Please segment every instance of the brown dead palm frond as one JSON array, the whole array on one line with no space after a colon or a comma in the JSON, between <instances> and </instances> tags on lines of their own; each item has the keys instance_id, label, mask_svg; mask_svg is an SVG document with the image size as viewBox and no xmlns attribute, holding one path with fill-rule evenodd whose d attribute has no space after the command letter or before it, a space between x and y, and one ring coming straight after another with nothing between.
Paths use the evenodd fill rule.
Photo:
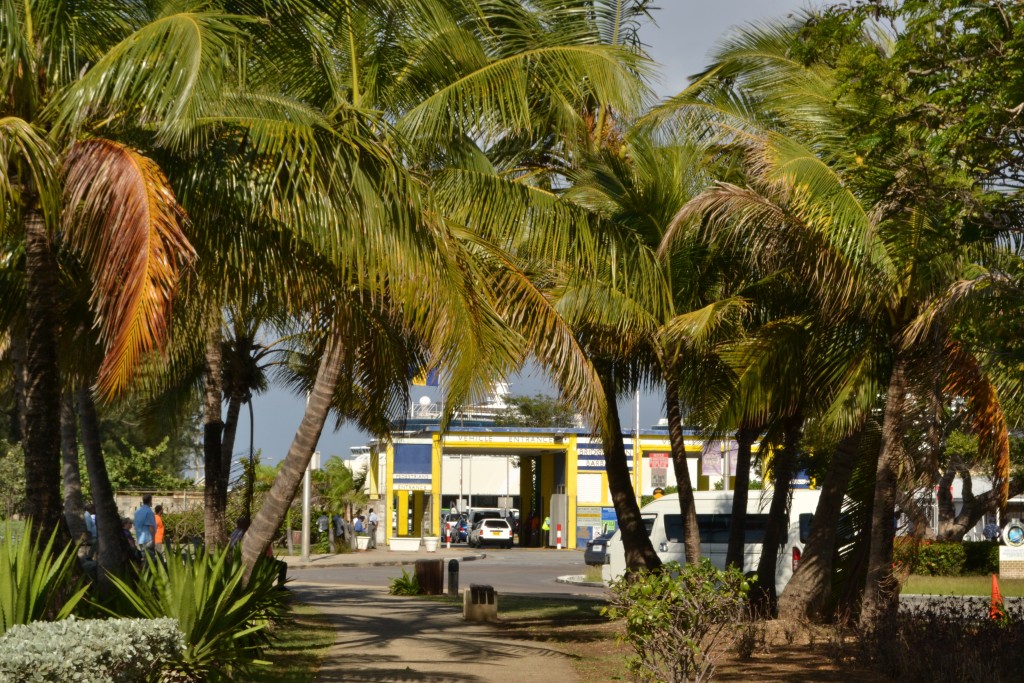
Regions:
<instances>
[{"instance_id":1,"label":"brown dead palm frond","mask_svg":"<svg viewBox=\"0 0 1024 683\"><path fill-rule=\"evenodd\" d=\"M965 399L974 431L978 438L979 451L981 455L990 457L993 465L993 490L997 491L999 509L1004 509L1007 501L1009 482L1009 441L1006 419L996 388L975 355L957 341L949 340L944 350L947 377L945 390Z\"/></svg>"},{"instance_id":2,"label":"brown dead palm frond","mask_svg":"<svg viewBox=\"0 0 1024 683\"><path fill-rule=\"evenodd\" d=\"M101 395L112 397L125 389L132 374L146 352L163 348L168 338L172 299L182 267L192 262L195 253L181 228L186 215L177 203L166 177L155 162L133 149L109 140L93 139L73 144L64 164L65 231L70 245L82 255L94 283L90 304L96 314L105 356L97 379Z\"/></svg>"}]
</instances>

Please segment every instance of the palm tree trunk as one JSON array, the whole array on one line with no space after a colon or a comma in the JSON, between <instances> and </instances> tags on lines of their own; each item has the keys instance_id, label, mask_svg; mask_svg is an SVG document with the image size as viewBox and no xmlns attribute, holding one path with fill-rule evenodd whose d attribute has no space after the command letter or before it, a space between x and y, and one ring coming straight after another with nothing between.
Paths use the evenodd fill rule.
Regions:
<instances>
[{"instance_id":1,"label":"palm tree trunk","mask_svg":"<svg viewBox=\"0 0 1024 683\"><path fill-rule=\"evenodd\" d=\"M226 489L220 488L223 481L222 466L222 437L224 426L221 416L223 394L222 381L221 310L214 305L207 328L204 387L204 471L205 475L204 504L205 544L209 548L224 546L227 540L226 527Z\"/></svg>"},{"instance_id":2,"label":"palm tree trunk","mask_svg":"<svg viewBox=\"0 0 1024 683\"><path fill-rule=\"evenodd\" d=\"M286 516L314 452L331 407L333 396L344 368L340 335L334 334L329 340L322 356L313 389L309 396L303 418L271 489L266 493L262 507L255 516L242 544L242 555L248 575L261 555L265 553Z\"/></svg>"},{"instance_id":3,"label":"palm tree trunk","mask_svg":"<svg viewBox=\"0 0 1024 683\"><path fill-rule=\"evenodd\" d=\"M643 523L628 466L617 407L615 387L611 374L611 368L606 365L597 367L608 406L607 426L608 432L602 435L602 439L608 483L622 538L627 572L641 569L658 569L662 564L654 549Z\"/></svg>"},{"instance_id":4,"label":"palm tree trunk","mask_svg":"<svg viewBox=\"0 0 1024 683\"><path fill-rule=\"evenodd\" d=\"M883 422L881 443L876 470L876 482L873 502L866 578L859 622L863 630L870 630L888 618L894 618L898 602L899 588L892 571L893 547L895 528L895 507L897 492L897 470L903 458L902 441L904 431L903 416L906 392L906 360L898 354L895 359L887 393Z\"/></svg>"},{"instance_id":5,"label":"palm tree trunk","mask_svg":"<svg viewBox=\"0 0 1024 683\"><path fill-rule=\"evenodd\" d=\"M242 400L233 394L228 397L228 407L222 437L221 452L222 456L220 490L224 491L226 496L230 482L231 470L234 463L234 448Z\"/></svg>"},{"instance_id":6,"label":"palm tree trunk","mask_svg":"<svg viewBox=\"0 0 1024 683\"><path fill-rule=\"evenodd\" d=\"M61 402L61 442L64 500L64 516L72 539L77 542L87 533L84 517L84 505L80 475L77 438L77 418L75 412L73 395L69 392L64 392Z\"/></svg>"},{"instance_id":7,"label":"palm tree trunk","mask_svg":"<svg viewBox=\"0 0 1024 683\"><path fill-rule=\"evenodd\" d=\"M60 533L59 546L70 540L63 520L63 502L60 493L61 469L60 440L60 391L56 341L56 270L51 243L41 212L31 205L25 217L26 249L25 259L27 298L27 339L25 361L25 429L23 436L26 482L26 498L25 511L45 539L55 532Z\"/></svg>"},{"instance_id":8,"label":"palm tree trunk","mask_svg":"<svg viewBox=\"0 0 1024 683\"><path fill-rule=\"evenodd\" d=\"M821 492L799 566L779 599L779 617L797 620L811 619L820 620L824 618L830 595L837 526L842 508L843 497L860 454L861 429L841 440L838 445L822 484Z\"/></svg>"},{"instance_id":9,"label":"palm tree trunk","mask_svg":"<svg viewBox=\"0 0 1024 683\"><path fill-rule=\"evenodd\" d=\"M686 456L681 413L678 390L678 378L667 372L666 385L666 396L667 416L673 466L678 489L678 498L683 525L683 535L686 563L697 564L700 560L700 538L692 486Z\"/></svg>"},{"instance_id":10,"label":"palm tree trunk","mask_svg":"<svg viewBox=\"0 0 1024 683\"><path fill-rule=\"evenodd\" d=\"M773 454L773 492L757 572L757 584L751 596L751 603L755 613L764 616L774 615L777 604L777 597L775 579L779 556L779 549L787 537L791 486L796 464L797 448L802 430L803 416L797 415L785 418L784 427L783 447Z\"/></svg>"},{"instance_id":11,"label":"palm tree trunk","mask_svg":"<svg viewBox=\"0 0 1024 683\"><path fill-rule=\"evenodd\" d=\"M26 413L25 393L26 379L25 368L26 340L22 329L11 332L10 339L10 356L13 373L13 386L15 398L14 407L14 418L11 423L11 428L13 432L11 436L12 441L19 443L23 440L26 429L25 419Z\"/></svg>"},{"instance_id":12,"label":"palm tree trunk","mask_svg":"<svg viewBox=\"0 0 1024 683\"><path fill-rule=\"evenodd\" d=\"M739 429L736 435L737 443L736 474L733 480L733 489L732 514L726 560L726 566L734 566L742 571L744 567L746 522L750 480L750 471L753 443L760 433L761 429L744 426Z\"/></svg>"},{"instance_id":13,"label":"palm tree trunk","mask_svg":"<svg viewBox=\"0 0 1024 683\"><path fill-rule=\"evenodd\" d=\"M77 391L77 405L82 445L89 479L93 503L96 510L97 540L96 559L99 567L98 576L98 587L101 595L109 595L112 588L107 575L124 576L129 562L129 547L122 533L121 519L102 453L99 426L94 403L88 388L83 385Z\"/></svg>"}]
</instances>

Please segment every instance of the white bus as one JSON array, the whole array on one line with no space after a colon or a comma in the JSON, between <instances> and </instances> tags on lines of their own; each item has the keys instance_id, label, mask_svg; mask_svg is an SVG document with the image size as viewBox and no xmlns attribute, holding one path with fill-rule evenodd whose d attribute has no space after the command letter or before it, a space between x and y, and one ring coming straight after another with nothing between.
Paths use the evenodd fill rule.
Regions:
<instances>
[{"instance_id":1,"label":"white bus","mask_svg":"<svg viewBox=\"0 0 1024 683\"><path fill-rule=\"evenodd\" d=\"M732 518L732 491L711 491L707 492L694 492L698 526L700 534L702 558L709 558L716 567L724 569ZM663 562L685 562L682 521L677 494L671 494L654 501L640 509L642 518L655 550ZM797 489L793 491L789 518L788 533L780 552L775 576L777 592L781 593L799 562L821 490ZM744 573L757 571L770 504L770 491L750 490L748 499L743 569ZM617 531L608 542L607 554L608 560L601 570L606 583L622 575L626 569L621 533Z\"/></svg>"}]
</instances>

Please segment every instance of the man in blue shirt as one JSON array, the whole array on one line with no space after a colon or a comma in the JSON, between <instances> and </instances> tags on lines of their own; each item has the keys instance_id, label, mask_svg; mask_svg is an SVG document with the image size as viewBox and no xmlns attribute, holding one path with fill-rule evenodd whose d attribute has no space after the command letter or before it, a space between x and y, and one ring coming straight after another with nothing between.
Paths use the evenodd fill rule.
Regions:
<instances>
[{"instance_id":1,"label":"man in blue shirt","mask_svg":"<svg viewBox=\"0 0 1024 683\"><path fill-rule=\"evenodd\" d=\"M136 542L140 550L152 551L154 547L154 540L156 528L156 524L155 515L152 508L152 496L148 494L143 496L141 505L134 514L134 530L136 538Z\"/></svg>"}]
</instances>

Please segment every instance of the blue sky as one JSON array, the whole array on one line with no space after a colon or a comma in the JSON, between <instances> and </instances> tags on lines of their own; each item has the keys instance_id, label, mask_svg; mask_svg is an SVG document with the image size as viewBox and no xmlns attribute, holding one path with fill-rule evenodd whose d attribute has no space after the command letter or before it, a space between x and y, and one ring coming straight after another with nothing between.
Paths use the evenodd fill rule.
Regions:
<instances>
[{"instance_id":1,"label":"blue sky","mask_svg":"<svg viewBox=\"0 0 1024 683\"><path fill-rule=\"evenodd\" d=\"M660 8L653 13L657 25L645 25L641 35L651 55L661 66L661 78L655 85L658 94L664 96L675 94L686 86L688 77L700 71L708 61L708 55L717 42L724 38L732 28L766 19L781 18L810 6L821 6L821 2L802 0L718 0L711 2L696 0L655 0ZM280 390L274 389L254 400L255 426L255 447L262 450L262 461L268 464L276 463L284 457L302 417L305 399ZM352 427L344 427L335 433L331 419L318 445L324 459L332 455L348 456L350 446L365 444L366 436ZM535 374L510 379L510 392L517 395L555 394L549 383L541 376ZM646 395L641 398L640 427L652 426L664 413L662 398L657 395ZM249 428L247 411L243 411L236 444L238 451L247 450ZM632 429L635 411L631 401L620 406L623 428ZM415 401L425 394L438 401L441 397L438 388L413 387L412 397Z\"/></svg>"}]
</instances>

